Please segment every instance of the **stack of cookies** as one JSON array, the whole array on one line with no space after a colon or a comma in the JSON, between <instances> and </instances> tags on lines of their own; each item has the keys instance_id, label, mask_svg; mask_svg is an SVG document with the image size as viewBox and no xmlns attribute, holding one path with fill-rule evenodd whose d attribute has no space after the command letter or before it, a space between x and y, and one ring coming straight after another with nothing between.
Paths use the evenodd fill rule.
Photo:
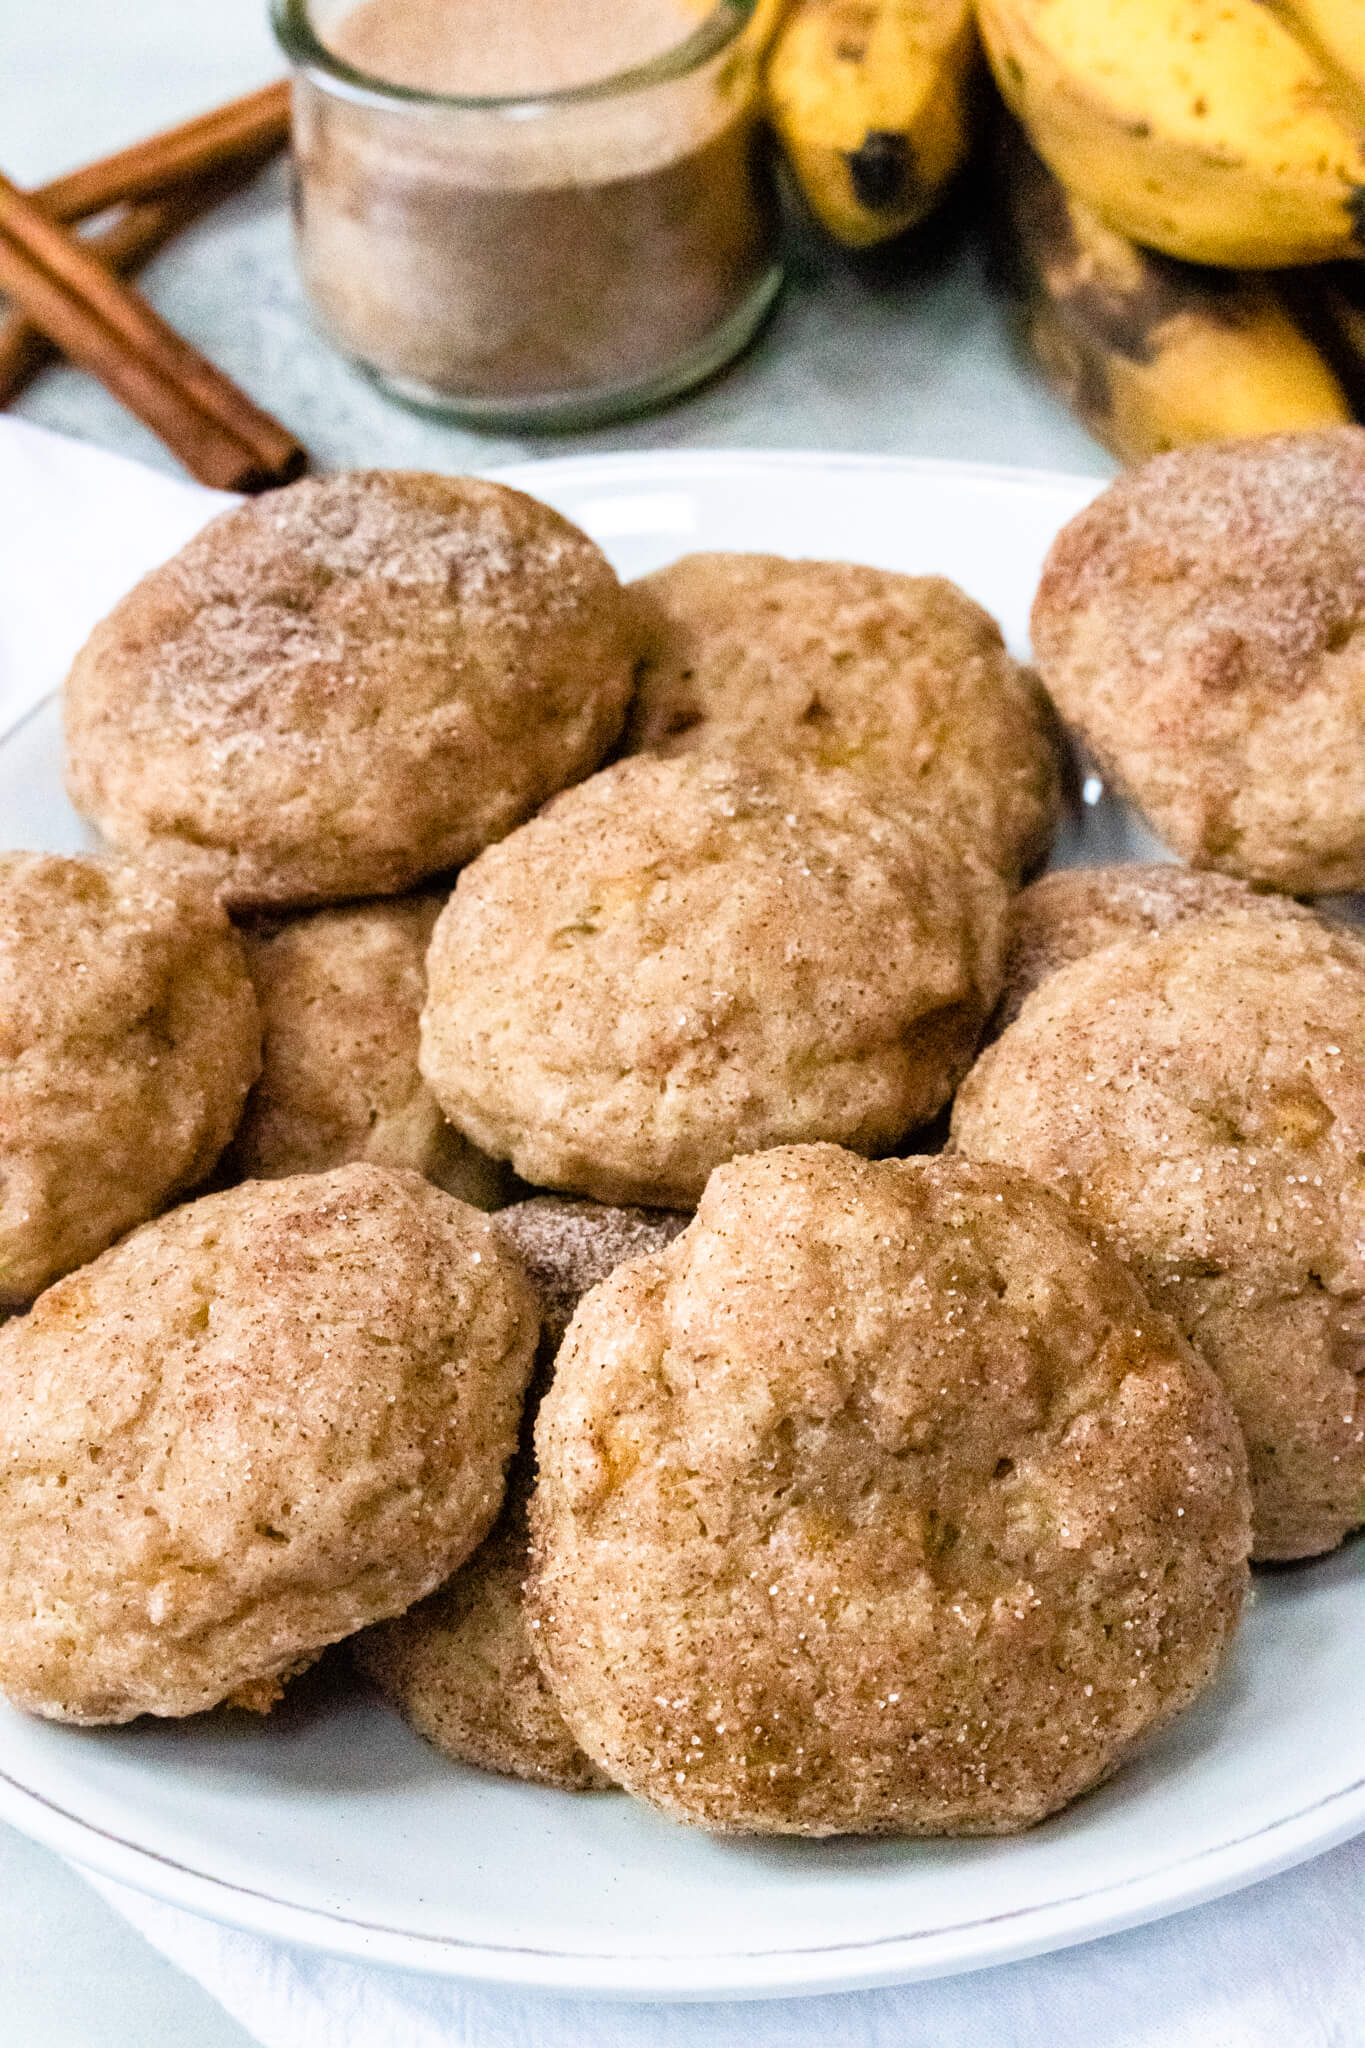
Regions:
<instances>
[{"instance_id":1,"label":"stack of cookies","mask_svg":"<svg viewBox=\"0 0 1365 2048\"><path fill-rule=\"evenodd\" d=\"M998 1833L1030 1825L1096 1784L1211 1683L1234 1636L1253 1558L1309 1557L1338 1545L1365 1515L1365 945L1299 899L1365 888L1365 433L1346 429L1166 456L1107 492L1056 540L1033 615L1041 678L1012 661L991 618L943 579L758 555L692 556L625 589L587 536L524 494L479 481L370 471L303 482L226 514L122 601L79 655L66 687L68 788L112 849L104 858L0 855L0 1447L0 1690L29 1711L85 1725L271 1704L331 1644L354 1638L354 1664L430 1741L463 1762L576 1791L616 1785L680 1819L732 1833ZM1092 869L1043 877L1068 777L1062 718L1191 867Z\"/></svg>"}]
</instances>

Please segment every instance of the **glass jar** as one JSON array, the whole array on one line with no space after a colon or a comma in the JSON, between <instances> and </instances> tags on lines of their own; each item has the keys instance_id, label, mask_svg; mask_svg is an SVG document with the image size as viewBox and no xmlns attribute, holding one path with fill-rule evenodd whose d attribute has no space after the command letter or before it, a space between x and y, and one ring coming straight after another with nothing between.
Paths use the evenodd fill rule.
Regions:
<instances>
[{"instance_id":1,"label":"glass jar","mask_svg":"<svg viewBox=\"0 0 1365 2048\"><path fill-rule=\"evenodd\" d=\"M716 370L751 339L782 283L772 165L760 118L759 63L748 27L757 0L722 0L674 46L627 71L535 95L463 98L369 75L336 53L355 0L273 0L276 35L295 69L293 138L297 245L302 277L318 316L338 345L397 397L487 426L583 426L667 400Z\"/></svg>"}]
</instances>

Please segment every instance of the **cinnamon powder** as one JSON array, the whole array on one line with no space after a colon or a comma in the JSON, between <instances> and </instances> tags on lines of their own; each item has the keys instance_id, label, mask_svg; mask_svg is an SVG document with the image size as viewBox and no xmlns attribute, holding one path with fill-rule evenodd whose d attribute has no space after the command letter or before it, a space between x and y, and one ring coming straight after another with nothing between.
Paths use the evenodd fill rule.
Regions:
<instances>
[{"instance_id":1,"label":"cinnamon powder","mask_svg":"<svg viewBox=\"0 0 1365 2048\"><path fill-rule=\"evenodd\" d=\"M521 107L481 109L424 101L343 98L318 71L301 79L295 121L301 257L306 280L323 317L344 346L408 394L489 410L539 409L662 383L738 315L773 273L775 224L758 131L756 65L738 40L680 76L576 103L536 99L650 63L698 28L697 10L680 0L364 0L324 31L330 50L361 74L429 94L528 96Z\"/></svg>"}]
</instances>

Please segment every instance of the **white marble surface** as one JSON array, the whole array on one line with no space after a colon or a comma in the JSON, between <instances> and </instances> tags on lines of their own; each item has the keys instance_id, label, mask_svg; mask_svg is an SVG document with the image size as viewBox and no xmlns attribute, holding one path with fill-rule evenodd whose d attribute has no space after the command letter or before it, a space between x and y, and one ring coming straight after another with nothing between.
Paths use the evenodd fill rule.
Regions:
<instances>
[{"instance_id":1,"label":"white marble surface","mask_svg":"<svg viewBox=\"0 0 1365 2048\"><path fill-rule=\"evenodd\" d=\"M972 458L1107 474L1110 462L1013 358L998 308L984 287L978 253L959 245L926 260L917 276L878 281L801 256L778 314L746 359L702 392L648 420L548 444L553 449L700 446L828 447ZM279 69L259 0L0 0L0 167L22 182L35 182L268 79ZM146 275L146 289L165 315L300 434L319 463L406 463L455 469L538 452L531 440L480 437L393 409L312 332L292 271L284 177L276 168L168 251ZM202 1991L167 1965L56 1859L0 1828L0 2038L18 2048L161 2048L191 2040L200 2048L242 2048L248 2037ZM169 460L149 436L81 375L55 370L28 393L18 410L41 423L164 466Z\"/></svg>"}]
</instances>

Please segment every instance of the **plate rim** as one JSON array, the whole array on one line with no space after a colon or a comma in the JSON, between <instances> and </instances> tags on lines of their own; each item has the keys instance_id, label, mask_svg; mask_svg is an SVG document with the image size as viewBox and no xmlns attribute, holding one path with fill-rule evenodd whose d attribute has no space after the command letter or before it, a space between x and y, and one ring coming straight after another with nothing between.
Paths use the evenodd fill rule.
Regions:
<instances>
[{"instance_id":1,"label":"plate rim","mask_svg":"<svg viewBox=\"0 0 1365 2048\"><path fill-rule=\"evenodd\" d=\"M1203 1904L1280 1873L1365 1831L1365 1775L1273 1820L1143 1875L1116 1878L1066 1898L1019 1906L931 1930L787 1949L733 1950L705 1957L535 1947L402 1930L317 1906L305 1906L197 1869L81 1817L0 1769L0 1816L40 1843L104 1878L220 1924L348 1960L526 1990L613 1999L690 2001L780 1997L881 1988L997 1966L1129 1929ZM937 458L801 449L699 449L591 451L484 466L474 473L519 488L625 483L646 489L663 482L778 471L871 471L919 480L969 484L1017 497L1046 495L1080 504L1107 486L1103 475ZM1 746L60 695L52 690L20 711L0 732Z\"/></svg>"},{"instance_id":2,"label":"plate rim","mask_svg":"<svg viewBox=\"0 0 1365 2048\"><path fill-rule=\"evenodd\" d=\"M572 481L575 474L609 477L614 469L634 470L643 465L666 476L712 476L725 469L788 469L867 470L895 474L971 481L1020 492L1054 491L1071 495L1096 494L1116 479L1110 476L953 458L886 454L870 451L826 451L808 448L705 447L598 451L525 459L481 467L465 473L526 489L516 479L549 473Z\"/></svg>"},{"instance_id":3,"label":"plate rim","mask_svg":"<svg viewBox=\"0 0 1365 2048\"><path fill-rule=\"evenodd\" d=\"M780 1998L883 1988L990 1968L1119 1933L1209 1903L1307 1862L1365 1831L1365 1775L1294 1812L1142 1876L1125 1877L1037 1906L1024 1905L923 1932L787 1949L732 1950L700 1959L664 1953L550 1949L412 1932L277 1898L269 1893L204 1873L114 1834L14 1780L0 1766L0 1816L40 1843L104 1878L227 1926L343 1959L504 1987L615 2000L689 2002ZM1007 1923L1014 1930L1002 1940L997 1931ZM1186 1873L1173 1889L1172 1869Z\"/></svg>"}]
</instances>

